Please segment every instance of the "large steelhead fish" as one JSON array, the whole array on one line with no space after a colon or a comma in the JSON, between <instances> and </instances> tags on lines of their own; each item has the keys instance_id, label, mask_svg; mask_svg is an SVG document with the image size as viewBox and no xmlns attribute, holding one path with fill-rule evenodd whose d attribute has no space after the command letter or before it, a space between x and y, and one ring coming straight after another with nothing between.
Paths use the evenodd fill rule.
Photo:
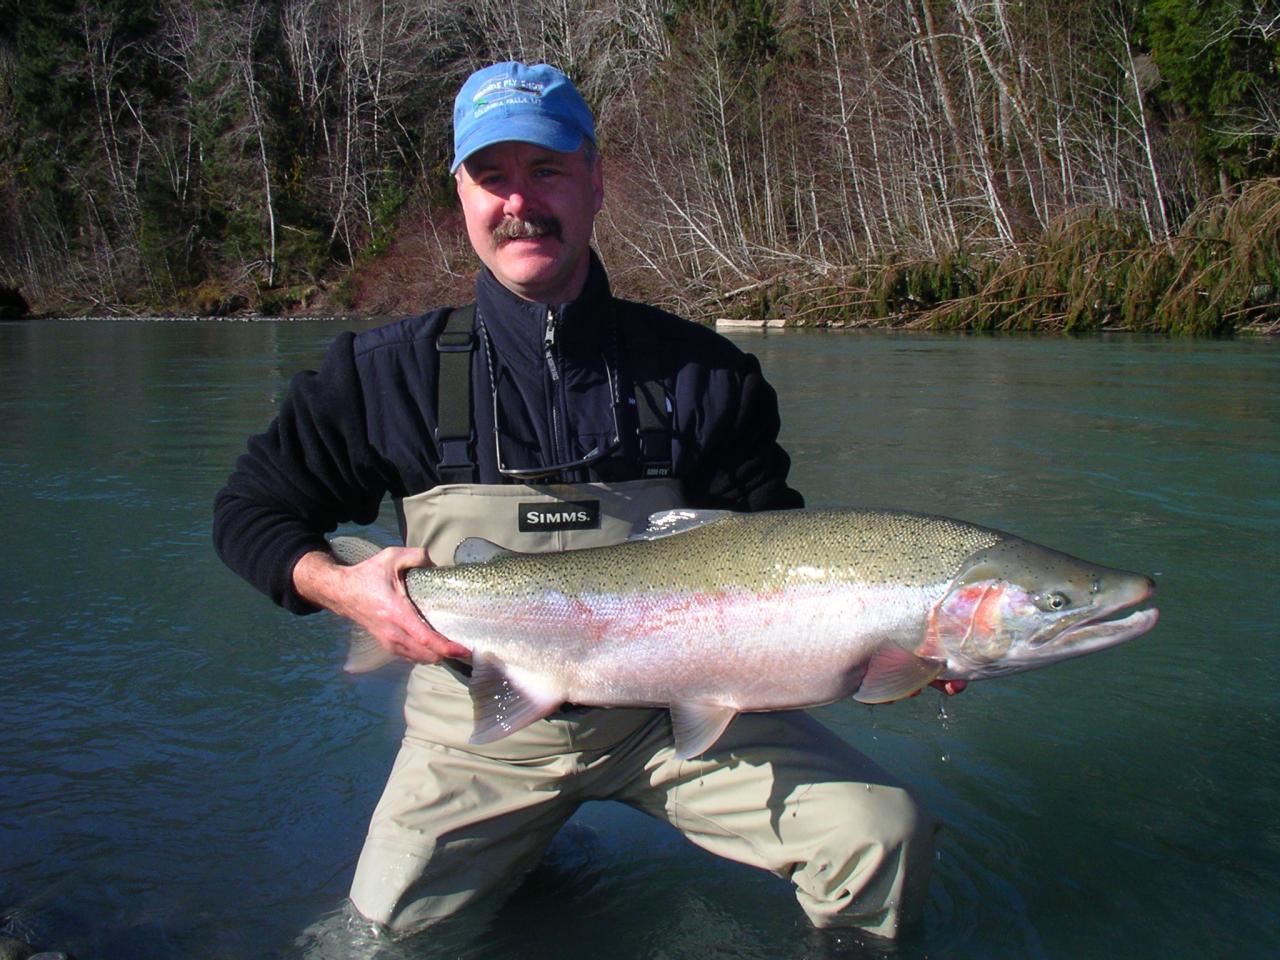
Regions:
<instances>
[{"instance_id":1,"label":"large steelhead fish","mask_svg":"<svg viewBox=\"0 0 1280 960\"><path fill-rule=\"evenodd\" d=\"M1152 629L1159 615L1154 608L1107 619L1151 597L1155 583L1147 576L1101 567L998 531L938 516L886 511L785 511L748 514L678 509L653 516L649 530L620 545L548 554L510 554L484 541L463 541L453 566L413 569L406 576L407 593L436 631L472 650L473 744L492 742L556 711L562 704L670 707L678 758L695 757L710 747L737 713L818 706L850 695L868 704L902 699L936 679L976 680L1018 672L1115 645ZM392 659L368 636L354 643L347 670L371 669ZM358 538L335 537L331 547L340 562L357 563L379 548Z\"/></svg>"}]
</instances>

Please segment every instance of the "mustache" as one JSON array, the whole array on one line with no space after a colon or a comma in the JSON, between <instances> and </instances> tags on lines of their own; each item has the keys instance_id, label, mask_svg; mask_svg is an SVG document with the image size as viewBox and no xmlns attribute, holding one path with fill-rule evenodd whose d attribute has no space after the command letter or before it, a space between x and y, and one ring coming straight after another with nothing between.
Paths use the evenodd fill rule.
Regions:
<instances>
[{"instance_id":1,"label":"mustache","mask_svg":"<svg viewBox=\"0 0 1280 960\"><path fill-rule=\"evenodd\" d=\"M499 244L518 239L531 239L550 235L556 239L561 239L561 222L553 216L536 215L527 219L511 218L502 221L492 232L493 239Z\"/></svg>"}]
</instances>

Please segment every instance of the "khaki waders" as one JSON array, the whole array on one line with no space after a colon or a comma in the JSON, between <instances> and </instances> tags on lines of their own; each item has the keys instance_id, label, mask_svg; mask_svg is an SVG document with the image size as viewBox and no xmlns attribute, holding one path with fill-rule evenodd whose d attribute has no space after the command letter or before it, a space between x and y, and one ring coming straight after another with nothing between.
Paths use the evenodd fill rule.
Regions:
<instances>
[{"instance_id":1,"label":"khaki waders","mask_svg":"<svg viewBox=\"0 0 1280 960\"><path fill-rule=\"evenodd\" d=\"M616 799L672 824L690 840L715 854L766 869L793 881L801 907L817 927L856 927L889 938L921 908L931 859L933 823L896 780L802 711L740 715L711 749L696 760L675 761L667 710L569 708L487 746L471 746L472 708L464 677L447 665L417 665L410 676L405 709L407 731L362 849L350 894L359 913L397 933L414 932L482 898L490 902L509 893L538 862L554 835L584 801ZM503 485L450 484L401 501L400 513L407 544L425 546L434 562L448 564L460 540L474 535L523 553L615 544L645 526L649 514L680 505L678 484L669 480L642 480L615 484ZM581 519L579 510L599 502L598 523L587 529L521 530L529 517Z\"/></svg>"}]
</instances>

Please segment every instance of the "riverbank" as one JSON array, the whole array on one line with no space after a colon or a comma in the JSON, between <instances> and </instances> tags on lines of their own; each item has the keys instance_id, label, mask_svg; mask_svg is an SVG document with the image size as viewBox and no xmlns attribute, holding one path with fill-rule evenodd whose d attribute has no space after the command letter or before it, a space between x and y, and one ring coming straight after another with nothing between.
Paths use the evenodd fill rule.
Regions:
<instances>
[{"instance_id":1,"label":"riverbank","mask_svg":"<svg viewBox=\"0 0 1280 960\"><path fill-rule=\"evenodd\" d=\"M948 251L935 257L903 256L843 267L806 265L775 273L734 290L691 297L688 291L646 286L644 298L703 323L743 326L1084 333L1114 330L1180 335L1280 334L1280 178L1254 182L1200 205L1171 238L1152 242L1138 214L1100 207L1081 207L1055 221L1042 237L1005 248ZM455 214L419 212L409 217L393 240L346 271L300 285L267 289L244 282L205 281L166 304L45 303L36 305L41 316L150 316L236 319L406 315L438 303L464 303L470 296L470 258ZM626 295L637 272L621 269L617 289ZM604 257L611 265L617 258L606 247Z\"/></svg>"},{"instance_id":2,"label":"riverbank","mask_svg":"<svg viewBox=\"0 0 1280 960\"><path fill-rule=\"evenodd\" d=\"M887 327L930 330L1090 332L1124 330L1182 335L1221 335L1240 332L1280 333L1280 179L1252 183L1233 196L1215 198L1194 211L1177 234L1160 242L1150 242L1137 215L1104 208L1081 208L1060 219L1041 238L1001 251L958 251L930 259L889 260L819 281L778 279L746 309L771 325L835 327Z\"/></svg>"}]
</instances>

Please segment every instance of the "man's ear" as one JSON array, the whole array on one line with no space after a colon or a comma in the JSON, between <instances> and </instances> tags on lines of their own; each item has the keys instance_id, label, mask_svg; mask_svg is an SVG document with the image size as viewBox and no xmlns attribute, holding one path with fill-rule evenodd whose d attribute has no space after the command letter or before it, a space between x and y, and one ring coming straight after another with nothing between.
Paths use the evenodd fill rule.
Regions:
<instances>
[{"instance_id":1,"label":"man's ear","mask_svg":"<svg viewBox=\"0 0 1280 960\"><path fill-rule=\"evenodd\" d=\"M604 157L598 154L595 159L592 169L593 207L593 215L599 213L603 205L604 191L604 177L603 173Z\"/></svg>"}]
</instances>

